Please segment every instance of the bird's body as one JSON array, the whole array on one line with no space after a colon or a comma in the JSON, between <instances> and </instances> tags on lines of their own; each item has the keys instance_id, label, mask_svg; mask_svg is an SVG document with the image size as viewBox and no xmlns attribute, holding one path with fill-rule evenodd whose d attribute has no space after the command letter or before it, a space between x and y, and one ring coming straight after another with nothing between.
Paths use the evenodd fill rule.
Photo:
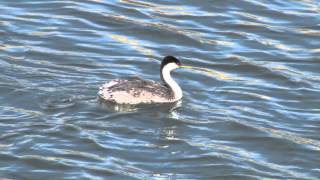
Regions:
<instances>
[{"instance_id":1,"label":"bird's body","mask_svg":"<svg viewBox=\"0 0 320 180\"><path fill-rule=\"evenodd\" d=\"M152 81L144 80L136 78L137 79L116 79L109 82L103 85L100 90L99 94L103 99L107 99L115 102L121 104L127 104L150 103L158 103L173 102L175 101L174 96L169 88L159 83Z\"/></svg>"},{"instance_id":2,"label":"bird's body","mask_svg":"<svg viewBox=\"0 0 320 180\"><path fill-rule=\"evenodd\" d=\"M164 82L164 84L148 80L144 80L139 78L125 79L118 79L112 80L106 83L100 87L99 95L102 99L120 104L138 104L143 103L147 104L152 103L170 103L178 101L182 98L182 91L178 84L171 78L170 73L172 70L177 68L180 66L180 62L175 58L171 56L166 56L162 62L160 70L161 78Z\"/></svg>"}]
</instances>

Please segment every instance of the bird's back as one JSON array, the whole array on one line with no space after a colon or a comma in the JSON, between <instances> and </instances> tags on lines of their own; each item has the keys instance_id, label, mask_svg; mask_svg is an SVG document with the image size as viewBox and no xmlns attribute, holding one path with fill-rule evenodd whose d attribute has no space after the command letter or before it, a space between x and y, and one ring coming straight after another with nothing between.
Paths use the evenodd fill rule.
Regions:
<instances>
[{"instance_id":1,"label":"bird's back","mask_svg":"<svg viewBox=\"0 0 320 180\"><path fill-rule=\"evenodd\" d=\"M172 91L166 86L156 82L152 81L144 80L137 78L133 78L131 79L118 79L110 81L104 84L100 89L99 93L100 97L108 101L111 101L122 104L129 104L150 103L159 103L174 102L174 97Z\"/></svg>"}]
</instances>

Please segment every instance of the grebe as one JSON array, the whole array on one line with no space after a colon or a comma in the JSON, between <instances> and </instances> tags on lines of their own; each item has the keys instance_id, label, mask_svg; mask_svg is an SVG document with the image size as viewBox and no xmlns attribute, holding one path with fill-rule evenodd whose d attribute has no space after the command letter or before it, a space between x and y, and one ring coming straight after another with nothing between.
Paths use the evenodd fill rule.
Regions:
<instances>
[{"instance_id":1,"label":"grebe","mask_svg":"<svg viewBox=\"0 0 320 180\"><path fill-rule=\"evenodd\" d=\"M157 103L170 103L175 102L181 99L183 95L180 87L172 78L170 74L171 71L180 67L181 65L180 61L176 58L172 56L166 56L162 61L160 68L160 76L164 84L148 80L143 80L138 78L132 79L118 79L112 80L106 83L100 87L98 94L102 99L120 104L124 104Z\"/></svg>"}]
</instances>

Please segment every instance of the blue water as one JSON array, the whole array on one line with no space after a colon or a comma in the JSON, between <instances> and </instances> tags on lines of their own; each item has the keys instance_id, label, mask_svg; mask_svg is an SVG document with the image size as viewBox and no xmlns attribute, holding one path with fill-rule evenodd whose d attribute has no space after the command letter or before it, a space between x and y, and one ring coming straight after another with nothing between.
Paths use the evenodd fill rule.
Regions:
<instances>
[{"instance_id":1,"label":"blue water","mask_svg":"<svg viewBox=\"0 0 320 180\"><path fill-rule=\"evenodd\" d=\"M320 2L316 0L211 1L207 0L169 1L98 0L68 1L35 1L0 0L0 166L0 179L221 179L320 179ZM97 95L99 87L104 83L115 78L137 77L159 81L159 64L164 55L174 55L187 67L172 73L182 88L185 96L179 105L167 106L150 106L128 107L110 105L100 101Z\"/></svg>"}]
</instances>

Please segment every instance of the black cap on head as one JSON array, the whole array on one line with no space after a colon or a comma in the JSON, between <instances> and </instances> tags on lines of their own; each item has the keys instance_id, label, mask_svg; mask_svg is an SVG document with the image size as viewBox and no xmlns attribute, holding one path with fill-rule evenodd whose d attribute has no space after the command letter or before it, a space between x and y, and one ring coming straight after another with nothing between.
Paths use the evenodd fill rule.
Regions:
<instances>
[{"instance_id":1,"label":"black cap on head","mask_svg":"<svg viewBox=\"0 0 320 180\"><path fill-rule=\"evenodd\" d=\"M160 69L162 69L166 64L171 63L176 63L179 67L181 65L180 61L176 58L173 56L166 56L162 61Z\"/></svg>"}]
</instances>

